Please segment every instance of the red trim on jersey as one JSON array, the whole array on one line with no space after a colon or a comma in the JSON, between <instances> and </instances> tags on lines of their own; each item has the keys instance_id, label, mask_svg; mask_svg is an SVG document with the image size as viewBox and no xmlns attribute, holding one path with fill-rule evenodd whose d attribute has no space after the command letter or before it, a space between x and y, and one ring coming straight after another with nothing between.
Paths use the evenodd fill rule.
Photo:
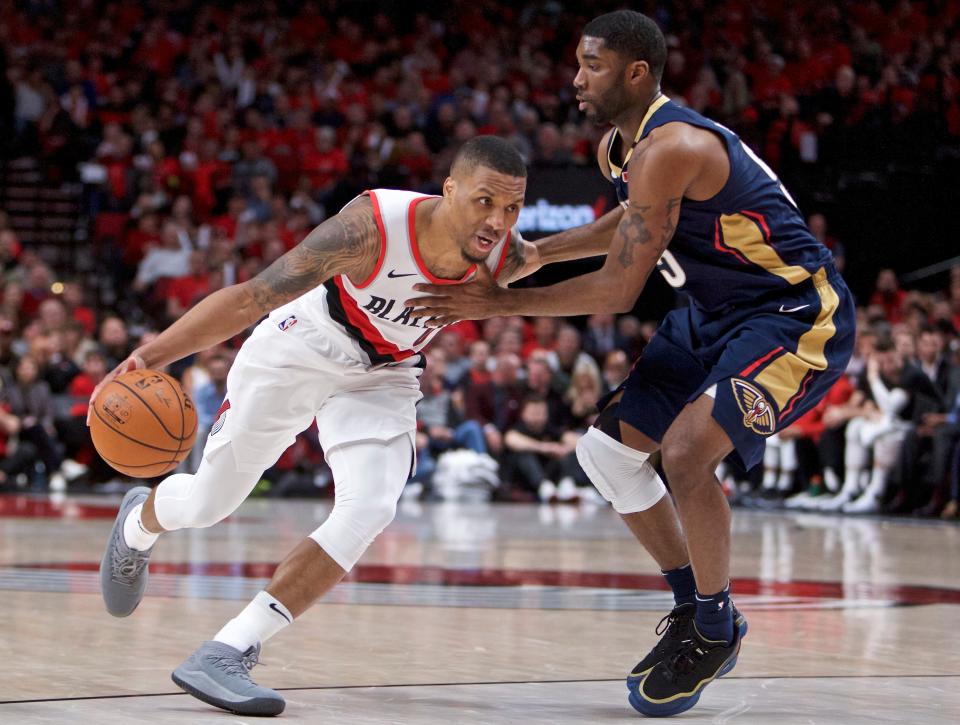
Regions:
<instances>
[{"instance_id":1,"label":"red trim on jersey","mask_svg":"<svg viewBox=\"0 0 960 725\"><path fill-rule=\"evenodd\" d=\"M476 271L476 264L473 264L460 279L447 279L434 276L429 270L425 264L420 254L415 225L415 210L417 205L424 200L437 197L426 196L415 199L410 203L408 213L408 225L411 250L416 263L421 273L434 284L457 284L465 281Z\"/></svg>"},{"instance_id":2,"label":"red trim on jersey","mask_svg":"<svg viewBox=\"0 0 960 725\"><path fill-rule=\"evenodd\" d=\"M740 213L754 220L761 228L764 237L764 241L769 244L770 243L771 235L770 230L763 215L759 213L745 210Z\"/></svg>"},{"instance_id":3,"label":"red trim on jersey","mask_svg":"<svg viewBox=\"0 0 960 725\"><path fill-rule=\"evenodd\" d=\"M359 307L356 301L345 289L340 274L332 278L340 293L340 301L344 311L350 323L355 326L366 341L371 344L378 354L389 356L398 362L416 353L411 350L402 350L392 343L384 338L380 332L373 324L368 317Z\"/></svg>"},{"instance_id":4,"label":"red trim on jersey","mask_svg":"<svg viewBox=\"0 0 960 725\"><path fill-rule=\"evenodd\" d=\"M225 412L231 408L231 405L228 399L225 398L223 402L216 413L214 417L215 421Z\"/></svg>"},{"instance_id":5,"label":"red trim on jersey","mask_svg":"<svg viewBox=\"0 0 960 725\"><path fill-rule=\"evenodd\" d=\"M740 373L740 377L746 377L751 373L759 366L775 355L783 351L784 350L783 346L779 346L766 354L752 363Z\"/></svg>"},{"instance_id":6,"label":"red trim on jersey","mask_svg":"<svg viewBox=\"0 0 960 725\"><path fill-rule=\"evenodd\" d=\"M387 238L381 212L380 205L375 193L371 190L363 192L370 197L372 204L376 223L380 236L381 242L379 256L375 267L370 276L361 283L353 285L359 289L367 287L376 277L380 271L386 254L387 242Z\"/></svg>"},{"instance_id":7,"label":"red trim on jersey","mask_svg":"<svg viewBox=\"0 0 960 725\"><path fill-rule=\"evenodd\" d=\"M785 409L781 412L780 416L783 417L787 416L793 409L796 403L803 398L806 393L807 388L814 375L814 371L810 370L805 376L798 391L789 401Z\"/></svg>"},{"instance_id":8,"label":"red trim on jersey","mask_svg":"<svg viewBox=\"0 0 960 725\"><path fill-rule=\"evenodd\" d=\"M508 232L501 253L500 258L493 274L494 279L498 278L504 265L508 253L512 238L512 230Z\"/></svg>"},{"instance_id":9,"label":"red trim on jersey","mask_svg":"<svg viewBox=\"0 0 960 725\"><path fill-rule=\"evenodd\" d=\"M743 264L748 264L747 260L736 250L729 247L721 241L721 232L719 218L715 222L715 238L714 243L715 249L721 252L731 254Z\"/></svg>"}]
</instances>

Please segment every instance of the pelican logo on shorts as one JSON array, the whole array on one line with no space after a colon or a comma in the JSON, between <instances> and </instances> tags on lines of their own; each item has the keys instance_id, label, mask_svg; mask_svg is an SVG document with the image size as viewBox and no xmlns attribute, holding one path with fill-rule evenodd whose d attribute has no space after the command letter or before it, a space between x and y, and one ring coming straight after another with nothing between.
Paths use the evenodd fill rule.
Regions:
<instances>
[{"instance_id":1,"label":"pelican logo on shorts","mask_svg":"<svg viewBox=\"0 0 960 725\"><path fill-rule=\"evenodd\" d=\"M226 415L231 406L229 400L225 399L218 410L216 418L209 435L212 436L219 432L222 428L225 422Z\"/></svg>"},{"instance_id":2,"label":"pelican logo on shorts","mask_svg":"<svg viewBox=\"0 0 960 725\"><path fill-rule=\"evenodd\" d=\"M278 326L281 331L285 331L297 324L298 321L296 315L291 315L286 318L278 323Z\"/></svg>"},{"instance_id":3,"label":"pelican logo on shorts","mask_svg":"<svg viewBox=\"0 0 960 725\"><path fill-rule=\"evenodd\" d=\"M744 426L763 436L769 436L775 432L776 424L773 408L760 390L743 380L736 378L732 378L731 383L737 404L743 414L743 422Z\"/></svg>"}]
</instances>

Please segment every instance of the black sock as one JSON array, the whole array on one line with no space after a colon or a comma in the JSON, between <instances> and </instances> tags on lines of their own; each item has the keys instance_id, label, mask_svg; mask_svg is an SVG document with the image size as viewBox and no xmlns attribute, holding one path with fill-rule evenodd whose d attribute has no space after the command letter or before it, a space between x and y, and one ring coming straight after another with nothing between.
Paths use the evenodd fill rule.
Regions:
<instances>
[{"instance_id":1,"label":"black sock","mask_svg":"<svg viewBox=\"0 0 960 725\"><path fill-rule=\"evenodd\" d=\"M694 622L697 630L705 639L713 641L723 641L729 644L733 638L733 621L729 598L730 587L729 583L720 593L704 595L697 591L696 596L696 610Z\"/></svg>"},{"instance_id":2,"label":"black sock","mask_svg":"<svg viewBox=\"0 0 960 725\"><path fill-rule=\"evenodd\" d=\"M696 585L691 565L689 563L681 567L661 572L672 590L676 605L691 603L695 602Z\"/></svg>"}]
</instances>

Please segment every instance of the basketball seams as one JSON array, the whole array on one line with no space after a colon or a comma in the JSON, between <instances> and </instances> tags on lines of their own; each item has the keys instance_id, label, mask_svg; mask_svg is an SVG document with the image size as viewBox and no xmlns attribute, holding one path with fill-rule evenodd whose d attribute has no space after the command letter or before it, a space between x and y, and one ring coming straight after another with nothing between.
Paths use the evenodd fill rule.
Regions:
<instances>
[{"instance_id":1,"label":"basketball seams","mask_svg":"<svg viewBox=\"0 0 960 725\"><path fill-rule=\"evenodd\" d=\"M179 383L178 381L163 373L158 373L166 379L171 389L176 395L181 412L181 441L195 440L198 427L198 420L196 414L196 406L193 407L194 415L194 424L189 434L184 435L183 430L185 423L186 413L185 415L184 399L189 398L188 394Z\"/></svg>"},{"instance_id":2,"label":"basketball seams","mask_svg":"<svg viewBox=\"0 0 960 725\"><path fill-rule=\"evenodd\" d=\"M169 453L173 452L173 449L168 449L146 443L123 432L113 427L110 423L100 412L95 406L94 408L94 412L96 416L104 425L110 431L130 441L151 449L165 453Z\"/></svg>"},{"instance_id":3,"label":"basketball seams","mask_svg":"<svg viewBox=\"0 0 960 725\"><path fill-rule=\"evenodd\" d=\"M160 417L153 409L150 403L143 398L137 391L117 378L112 381L128 390L138 398L144 406L157 421L161 426L166 434L172 439L178 439L178 436L172 433L164 422Z\"/></svg>"},{"instance_id":4,"label":"basketball seams","mask_svg":"<svg viewBox=\"0 0 960 725\"><path fill-rule=\"evenodd\" d=\"M120 472L136 478L151 478L168 474L188 455L196 440L198 422L192 401L176 380L167 374L153 370L132 371L111 381L117 383L120 389L112 393L123 399L129 394L134 397L121 404L135 415L127 422L133 424L127 432L118 427L124 422L107 415L108 406L94 404L93 431L97 432L95 443L99 442L97 449L104 461ZM166 384L168 393L176 398L180 413L179 436L171 431L177 427L176 421L165 419L177 412L157 387ZM189 401L194 420L188 433L186 417L187 403ZM150 459L153 453L162 458L146 463L134 463L131 461ZM150 389L154 389L154 403L148 401ZM142 391L136 387L141 380L147 382ZM100 400L104 402L109 385L101 394ZM139 408L145 408L151 413L149 418ZM107 449L106 457L99 450L101 446ZM117 458L129 459L131 463L123 462Z\"/></svg>"},{"instance_id":5,"label":"basketball seams","mask_svg":"<svg viewBox=\"0 0 960 725\"><path fill-rule=\"evenodd\" d=\"M181 398L181 394L186 395L181 386L179 393L176 387L173 386L168 378L164 375L164 379L177 401L180 409L180 415L181 433L178 439L178 447L177 452L170 463L179 463L178 458L183 444L184 414L183 404Z\"/></svg>"},{"instance_id":6,"label":"basketball seams","mask_svg":"<svg viewBox=\"0 0 960 725\"><path fill-rule=\"evenodd\" d=\"M165 466L164 470L159 473L153 475L162 475L168 471L169 462L165 460L144 464L127 464L102 456L103 460L113 467L117 467L118 466L124 469L137 469L154 467L159 466Z\"/></svg>"}]
</instances>

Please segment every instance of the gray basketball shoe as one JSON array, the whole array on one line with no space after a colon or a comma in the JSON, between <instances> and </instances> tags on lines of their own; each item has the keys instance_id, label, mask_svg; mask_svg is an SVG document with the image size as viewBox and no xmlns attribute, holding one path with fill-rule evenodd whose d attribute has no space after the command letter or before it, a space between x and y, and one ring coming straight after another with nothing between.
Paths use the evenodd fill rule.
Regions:
<instances>
[{"instance_id":1,"label":"gray basketball shoe","mask_svg":"<svg viewBox=\"0 0 960 725\"><path fill-rule=\"evenodd\" d=\"M141 486L133 488L127 492L122 501L100 567L100 580L102 596L108 612L116 617L127 617L134 611L142 599L146 588L148 576L147 564L152 550L141 551L128 547L123 536L124 522L131 509L145 501L150 493L150 488Z\"/></svg>"},{"instance_id":2,"label":"gray basketball shoe","mask_svg":"<svg viewBox=\"0 0 960 725\"><path fill-rule=\"evenodd\" d=\"M172 674L173 682L193 696L209 704L240 715L269 716L281 714L285 707L285 700L275 691L258 685L252 680L248 672L258 663L260 644L251 647L242 653L234 647L215 641L206 641L183 663Z\"/></svg>"}]
</instances>

